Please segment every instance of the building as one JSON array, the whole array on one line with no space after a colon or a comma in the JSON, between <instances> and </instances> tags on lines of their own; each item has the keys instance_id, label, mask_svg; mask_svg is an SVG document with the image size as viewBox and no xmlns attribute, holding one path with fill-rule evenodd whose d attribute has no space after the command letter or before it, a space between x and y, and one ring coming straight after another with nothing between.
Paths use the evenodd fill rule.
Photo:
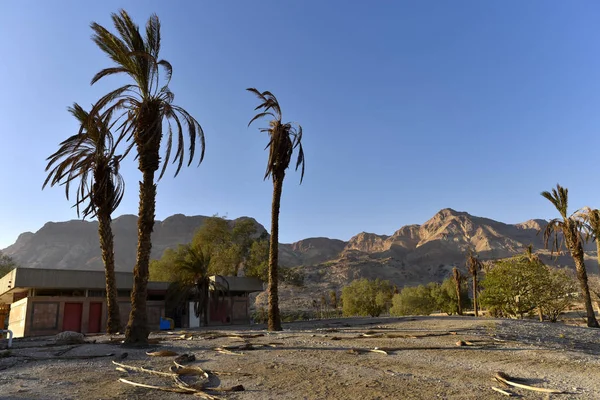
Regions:
<instances>
[{"instance_id":1,"label":"building","mask_svg":"<svg viewBox=\"0 0 600 400\"><path fill-rule=\"evenodd\" d=\"M51 269L25 268L18 267L0 279L0 303L10 304L8 327L13 333L15 337L53 335L62 331L74 331L84 333L97 333L106 331L107 312L104 271L63 270ZM159 330L160 318L164 315L165 297L169 284L168 282L148 282L148 299L147 303L148 323L151 329ZM130 299L133 277L133 273L117 272L115 274L121 320L123 327L128 320L131 308Z\"/></svg>"},{"instance_id":2,"label":"building","mask_svg":"<svg viewBox=\"0 0 600 400\"><path fill-rule=\"evenodd\" d=\"M256 278L224 276L211 276L209 280L226 290L224 296L220 296L216 294L210 296L208 310L208 325L223 325L246 324L250 324L249 303L249 295L250 293L263 291L263 282ZM196 317L194 310L194 302L189 302L188 313L188 327L193 328L201 326L200 318Z\"/></svg>"},{"instance_id":3,"label":"building","mask_svg":"<svg viewBox=\"0 0 600 400\"><path fill-rule=\"evenodd\" d=\"M105 332L107 316L105 281L105 271L64 270L29 268L18 267L0 279L0 304L4 303L10 305L8 327L16 337L51 335L64 331L74 331L86 334ZM209 305L209 325L246 324L250 322L248 293L264 290L262 282L256 278L212 276L212 281L227 289L224 293L211 295ZM188 299L182 307L176 307L175 315L166 315L169 282L148 282L147 313L150 330L160 330L160 317L172 317L175 321L175 327L195 328L201 325L199 319L195 316L193 299ZM133 282L133 273L117 272L115 274L122 328L127 324L131 307L130 299Z\"/></svg>"}]
</instances>

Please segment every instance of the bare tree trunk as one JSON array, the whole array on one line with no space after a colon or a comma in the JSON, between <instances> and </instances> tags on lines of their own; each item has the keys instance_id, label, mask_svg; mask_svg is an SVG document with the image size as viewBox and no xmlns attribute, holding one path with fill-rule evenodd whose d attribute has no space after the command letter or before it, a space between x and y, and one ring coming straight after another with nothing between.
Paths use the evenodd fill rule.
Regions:
<instances>
[{"instance_id":1,"label":"bare tree trunk","mask_svg":"<svg viewBox=\"0 0 600 400\"><path fill-rule=\"evenodd\" d=\"M474 309L475 317L478 317L479 316L478 311L477 292L477 286L478 288L477 281L477 273L473 274L473 305Z\"/></svg>"},{"instance_id":2,"label":"bare tree trunk","mask_svg":"<svg viewBox=\"0 0 600 400\"><path fill-rule=\"evenodd\" d=\"M458 315L462 315L462 310L461 287L461 276L459 270L455 267L453 270L453 280L454 280L457 297L458 304L457 305L457 311Z\"/></svg>"},{"instance_id":3,"label":"bare tree trunk","mask_svg":"<svg viewBox=\"0 0 600 400\"><path fill-rule=\"evenodd\" d=\"M583 249L575 249L572 253L573 258L575 263L577 273L577 277L579 281L581 289L586 310L587 322L587 327L600 328L593 309L588 283L587 273L584 262L583 253Z\"/></svg>"},{"instance_id":4,"label":"bare tree trunk","mask_svg":"<svg viewBox=\"0 0 600 400\"><path fill-rule=\"evenodd\" d=\"M280 203L284 174L280 176L273 175L273 196L272 201L271 224L270 250L269 254L268 287L268 331L278 331L282 330L278 302L278 235L279 225L278 223L280 207Z\"/></svg>"},{"instance_id":5,"label":"bare tree trunk","mask_svg":"<svg viewBox=\"0 0 600 400\"><path fill-rule=\"evenodd\" d=\"M120 317L119 308L117 300L117 290L115 276L114 241L114 237L111 225L111 216L109 212L103 208L98 208L98 225L101 251L105 269L106 292L107 308L107 333L114 334L120 332Z\"/></svg>"}]
</instances>

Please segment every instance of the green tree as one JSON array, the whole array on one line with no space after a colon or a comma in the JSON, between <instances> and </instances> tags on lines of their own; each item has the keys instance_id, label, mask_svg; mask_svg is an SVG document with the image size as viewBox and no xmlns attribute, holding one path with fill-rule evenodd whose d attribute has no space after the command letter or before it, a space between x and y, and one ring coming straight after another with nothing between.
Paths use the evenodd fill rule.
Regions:
<instances>
[{"instance_id":1,"label":"green tree","mask_svg":"<svg viewBox=\"0 0 600 400\"><path fill-rule=\"evenodd\" d=\"M71 182L78 182L75 205L79 216L88 217L97 217L100 246L105 269L105 280L107 300L107 332L112 334L119 332L121 326L115 274L114 239L112 228L112 214L121 202L124 192L124 181L119 172L120 155L116 155L117 144L110 130L110 114L100 117L93 117L76 103L67 110L76 118L81 127L81 133L71 136L60 144L59 150L49 157L46 169L48 175L42 187L64 184L67 200L69 198Z\"/></svg>"},{"instance_id":2,"label":"green tree","mask_svg":"<svg viewBox=\"0 0 600 400\"><path fill-rule=\"evenodd\" d=\"M540 302L540 307L551 322L556 322L561 313L571 306L573 302L572 293L577 291L577 286L574 279L570 276L569 272L563 269L552 268L548 267L548 284L544 289L544 297Z\"/></svg>"},{"instance_id":3,"label":"green tree","mask_svg":"<svg viewBox=\"0 0 600 400\"><path fill-rule=\"evenodd\" d=\"M173 71L169 61L159 59L161 41L159 17L154 14L148 19L144 36L125 10L120 10L119 14L113 13L112 18L117 34L113 34L97 23L90 24L93 31L92 40L115 64L98 72L92 79L92 84L109 75L120 74L125 75L132 81L104 95L96 104L90 114L99 115L102 109L108 114L115 114L120 122L121 137L132 140L126 152L135 146L138 167L142 174L139 199L137 260L134 269L134 280L131 298L132 306L128 324L125 333L125 345L146 345L149 333L146 304L151 246L151 235L154 227L156 192L155 174L162 162L161 179L171 158L173 145L176 149L173 162L177 163L176 176L179 172L185 159L184 132L189 138L189 166L193 160L196 147L196 139L200 140L200 163L204 155L204 134L200 125L186 110L173 104L174 96L168 86ZM160 153L163 136L167 137L164 158ZM162 85L159 72L161 68L166 71L166 82ZM163 132L163 122L167 122L167 131Z\"/></svg>"},{"instance_id":4,"label":"green tree","mask_svg":"<svg viewBox=\"0 0 600 400\"><path fill-rule=\"evenodd\" d=\"M391 282L379 279L373 280L364 279L355 280L343 288L341 297L343 301L343 316L353 316L355 315L376 317L389 309L392 292Z\"/></svg>"},{"instance_id":5,"label":"green tree","mask_svg":"<svg viewBox=\"0 0 600 400\"><path fill-rule=\"evenodd\" d=\"M471 275L472 279L473 303L474 312L476 317L478 316L478 303L477 299L478 295L478 272L482 270L483 265L475 253L471 250L468 251L466 265L468 270Z\"/></svg>"},{"instance_id":6,"label":"green tree","mask_svg":"<svg viewBox=\"0 0 600 400\"><path fill-rule=\"evenodd\" d=\"M481 301L483 306L495 312L500 312L503 316L522 317L536 309L542 303L545 287L549 284L547 267L538 261L531 262L525 254L512 258L496 261L493 266L486 274L482 282L483 290L481 296Z\"/></svg>"},{"instance_id":7,"label":"green tree","mask_svg":"<svg viewBox=\"0 0 600 400\"><path fill-rule=\"evenodd\" d=\"M269 248L269 241L265 239L260 239L253 242L250 248L248 260L245 266L245 275L249 277L253 277L261 279L264 283L268 281L268 270Z\"/></svg>"},{"instance_id":8,"label":"green tree","mask_svg":"<svg viewBox=\"0 0 600 400\"><path fill-rule=\"evenodd\" d=\"M303 150L301 141L302 137L302 128L298 124L297 128L290 123L283 123L281 109L276 97L271 93L267 91L261 93L255 88L246 89L254 94L262 101L254 110L262 110L250 120L249 125L255 120L265 117L272 117L268 128L263 128L260 132L266 132L269 136L268 148L269 152L268 162L264 179L271 177L273 182L273 193L271 215L271 226L268 295L268 310L269 314L268 331L278 331L282 329L278 303L278 244L280 204L283 184L285 173L289 166L294 150L298 148L298 153L296 165L296 170L301 166L301 175L300 182L302 182L305 168Z\"/></svg>"},{"instance_id":9,"label":"green tree","mask_svg":"<svg viewBox=\"0 0 600 400\"><path fill-rule=\"evenodd\" d=\"M431 296L434 298L436 306L436 310L439 310L448 314L448 315L457 314L461 315L458 311L470 306L470 302L468 296L468 287L467 283L464 279L460 282L458 294L456 284L453 278L448 278L443 281L441 285L435 283L427 285L431 291Z\"/></svg>"},{"instance_id":10,"label":"green tree","mask_svg":"<svg viewBox=\"0 0 600 400\"><path fill-rule=\"evenodd\" d=\"M579 218L575 215L568 216L568 188L563 188L558 183L556 188L552 189L552 192L545 191L541 193L543 197L550 201L560 214L560 218L556 218L550 221L544 230L544 237L545 247L551 246L551 252L560 251L563 241L559 242L559 235L561 236L574 261L587 315L587 327L600 328L593 309L589 290L587 273L584 261L583 240L581 233L582 224Z\"/></svg>"},{"instance_id":11,"label":"green tree","mask_svg":"<svg viewBox=\"0 0 600 400\"><path fill-rule=\"evenodd\" d=\"M1 251L0 252L0 278L2 277L12 270L18 267L18 265L13 259L13 258L5 254Z\"/></svg>"},{"instance_id":12,"label":"green tree","mask_svg":"<svg viewBox=\"0 0 600 400\"><path fill-rule=\"evenodd\" d=\"M395 294L392 299L392 306L389 313L394 316L413 315L429 315L437 309L437 302L432 293L432 284L428 285L421 285L414 287L406 287L401 290L399 294Z\"/></svg>"}]
</instances>

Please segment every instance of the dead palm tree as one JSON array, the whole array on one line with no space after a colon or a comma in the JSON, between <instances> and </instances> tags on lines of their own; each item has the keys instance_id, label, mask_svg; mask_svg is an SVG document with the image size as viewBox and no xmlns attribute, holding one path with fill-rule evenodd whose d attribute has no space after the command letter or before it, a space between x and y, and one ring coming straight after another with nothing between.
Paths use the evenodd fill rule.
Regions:
<instances>
[{"instance_id":1,"label":"dead palm tree","mask_svg":"<svg viewBox=\"0 0 600 400\"><path fill-rule=\"evenodd\" d=\"M269 128L262 128L260 132L267 132L269 136L269 144L265 147L270 150L264 179L271 177L273 182L273 192L271 216L271 229L268 276L268 329L271 331L282 330L278 304L278 240L280 203L285 172L289 166L294 150L298 147L298 154L296 164L296 171L301 165L301 173L300 182L302 182L305 168L303 148L301 143L302 135L302 129L300 125L296 127L291 123L283 123L280 106L275 96L267 91L261 93L255 88L246 89L254 94L262 101L254 110L262 110L251 119L248 125L260 118L267 116L271 117Z\"/></svg>"},{"instance_id":2,"label":"dead palm tree","mask_svg":"<svg viewBox=\"0 0 600 400\"><path fill-rule=\"evenodd\" d=\"M583 296L587 318L587 326L596 328L600 327L594 313L592 306L588 283L586 268L584 262L583 240L581 232L582 225L580 219L575 215L568 216L568 189L564 188L557 184L556 188L552 189L552 192L545 191L540 194L552 203L559 213L561 217L549 221L544 231L544 240L545 246L547 249L551 238L551 252L560 251L564 242L574 261L580 286ZM559 243L559 235L562 235L562 239Z\"/></svg>"},{"instance_id":3,"label":"dead palm tree","mask_svg":"<svg viewBox=\"0 0 600 400\"><path fill-rule=\"evenodd\" d=\"M115 154L118 141L114 140L109 128L110 116L106 115L102 118L96 117L92 118L81 106L75 104L68 111L80 122L82 133L71 136L61 143L59 150L49 157L46 169L49 173L42 187L60 184L65 186L66 196L69 200L70 184L78 180L76 203L77 213L84 217L97 217L101 252L105 268L106 289L108 318L107 323L107 333L117 333L120 329L120 315L117 300L117 291L115 279L114 238L111 226L111 216L121 202L124 192L124 181L119 172L119 162L121 157Z\"/></svg>"},{"instance_id":4,"label":"dead palm tree","mask_svg":"<svg viewBox=\"0 0 600 400\"><path fill-rule=\"evenodd\" d=\"M131 297L132 307L125 335L125 343L129 345L147 344L148 334L146 303L151 247L151 236L154 224L156 191L155 174L161 163L160 151L163 135L167 138L160 180L170 159L174 140L176 149L173 162L178 164L175 175L179 172L184 160L184 125L189 139L189 166L194 158L197 135L201 146L200 163L204 155L204 134L200 125L189 113L180 107L173 105L174 95L167 87L173 71L169 62L159 59L160 43L160 21L154 13L147 21L144 37L140 32L139 28L122 9L118 14L111 14L117 36L95 22L90 26L94 32L92 39L98 46L114 62L114 66L102 70L93 77L92 84L104 77L115 74L125 74L132 82L116 89L102 97L94 107L93 115L101 112L113 113L118 116L120 134L130 142L125 154L135 145L137 152L138 167L142 174L139 205L137 258L134 270L134 283ZM166 82L161 87L159 72L161 66L166 72ZM163 132L163 122L167 122L167 132Z\"/></svg>"},{"instance_id":5,"label":"dead palm tree","mask_svg":"<svg viewBox=\"0 0 600 400\"><path fill-rule=\"evenodd\" d=\"M471 250L468 251L466 265L468 270L472 277L473 301L474 312L476 317L478 316L478 303L477 299L478 285L478 271L482 270L483 266L482 262L478 259L477 255Z\"/></svg>"},{"instance_id":6,"label":"dead palm tree","mask_svg":"<svg viewBox=\"0 0 600 400\"><path fill-rule=\"evenodd\" d=\"M597 256L599 271L600 273L600 210L588 207L584 207L576 213L577 216L581 221L583 229L586 234L586 240L592 240L596 242Z\"/></svg>"},{"instance_id":7,"label":"dead palm tree","mask_svg":"<svg viewBox=\"0 0 600 400\"><path fill-rule=\"evenodd\" d=\"M457 307L457 311L458 315L462 315L462 308L461 289L463 278L458 268L454 267L452 271L452 276L455 287L457 298L458 303Z\"/></svg>"}]
</instances>

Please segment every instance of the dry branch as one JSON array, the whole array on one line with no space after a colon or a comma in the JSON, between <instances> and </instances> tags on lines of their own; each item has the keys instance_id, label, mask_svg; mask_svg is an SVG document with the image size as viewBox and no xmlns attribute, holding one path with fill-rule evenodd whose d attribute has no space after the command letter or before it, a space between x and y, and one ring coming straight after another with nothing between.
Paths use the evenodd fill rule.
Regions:
<instances>
[{"instance_id":1,"label":"dry branch","mask_svg":"<svg viewBox=\"0 0 600 400\"><path fill-rule=\"evenodd\" d=\"M512 393L501 389L496 387L491 387L492 389L493 390L502 394L509 397L513 396L513 394Z\"/></svg>"},{"instance_id":2,"label":"dry branch","mask_svg":"<svg viewBox=\"0 0 600 400\"><path fill-rule=\"evenodd\" d=\"M115 361L112 361L112 363L121 368L130 371L141 372L159 376L168 377L172 378L172 377L177 375L173 372L169 372L169 373L147 369L143 367L139 367L122 364Z\"/></svg>"},{"instance_id":3,"label":"dry branch","mask_svg":"<svg viewBox=\"0 0 600 400\"><path fill-rule=\"evenodd\" d=\"M162 350L158 351L152 352L147 352L145 353L149 356L158 357L177 356L179 354L175 352L168 350Z\"/></svg>"},{"instance_id":4,"label":"dry branch","mask_svg":"<svg viewBox=\"0 0 600 400\"><path fill-rule=\"evenodd\" d=\"M171 392L182 393L196 393L197 391L198 390L192 388L188 388L186 389L177 387L177 388L161 386L148 385L130 381L119 377L119 381L133 386L141 387L158 390Z\"/></svg>"},{"instance_id":5,"label":"dry branch","mask_svg":"<svg viewBox=\"0 0 600 400\"><path fill-rule=\"evenodd\" d=\"M563 393L563 391L553 389L541 388L519 383L512 381L510 376L506 374L501 372L497 372L494 377L497 380L508 385L528 390L546 393L559 394Z\"/></svg>"}]
</instances>

